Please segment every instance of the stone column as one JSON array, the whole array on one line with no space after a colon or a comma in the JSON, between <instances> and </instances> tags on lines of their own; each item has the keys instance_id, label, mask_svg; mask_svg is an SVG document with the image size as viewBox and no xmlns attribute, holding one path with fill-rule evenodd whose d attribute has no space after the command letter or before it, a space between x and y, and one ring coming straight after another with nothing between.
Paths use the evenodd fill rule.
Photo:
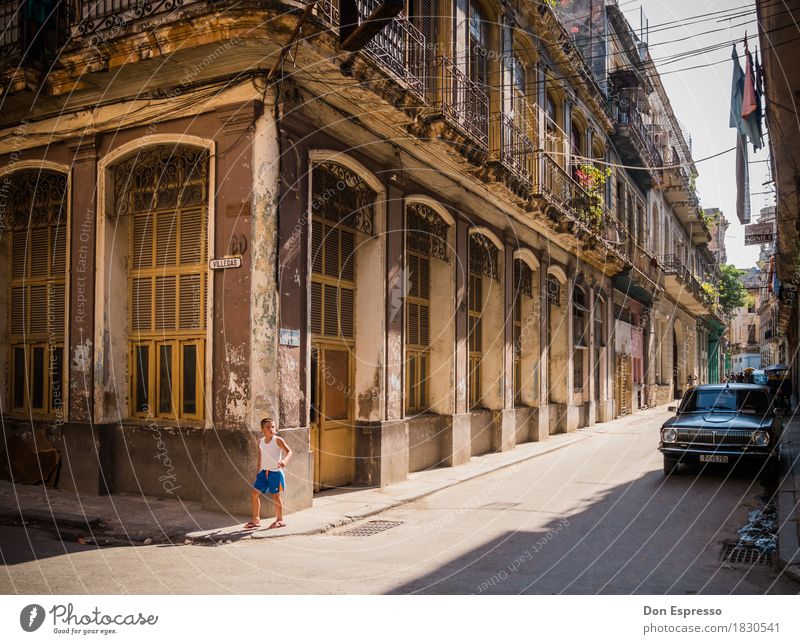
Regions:
<instances>
[{"instance_id":1,"label":"stone column","mask_svg":"<svg viewBox=\"0 0 800 644\"><path fill-rule=\"evenodd\" d=\"M502 281L503 295L503 343L502 347L503 357L502 369L503 409L495 412L494 427L495 434L493 439L494 447L497 451L505 451L514 448L516 443L516 416L514 406L515 399L514 384L514 348L513 344L514 320L514 307L515 297L513 260L513 247L506 242L502 256L503 269L501 277Z\"/></svg>"},{"instance_id":2,"label":"stone column","mask_svg":"<svg viewBox=\"0 0 800 644\"><path fill-rule=\"evenodd\" d=\"M356 482L369 486L383 486L405 480L409 470L409 451L408 428L403 416L404 386L403 372L404 358L404 299L407 280L417 279L417 275L406 275L404 259L405 225L403 191L393 183L389 183L387 193L386 216L386 226L384 238L386 258L385 329L385 420L376 422L358 422L356 438Z\"/></svg>"},{"instance_id":3,"label":"stone column","mask_svg":"<svg viewBox=\"0 0 800 644\"><path fill-rule=\"evenodd\" d=\"M97 424L95 409L102 410L101 401L94 399L102 393L102 388L94 386L96 280L96 239L98 211L97 206L98 165L97 140L91 136L68 142L67 147L72 157L71 184L69 270L69 319L64 355L68 381L67 422L62 425L60 441L55 441L63 459L60 487L84 494L109 494L113 492L114 426Z\"/></svg>"},{"instance_id":4,"label":"stone column","mask_svg":"<svg viewBox=\"0 0 800 644\"><path fill-rule=\"evenodd\" d=\"M92 423L94 419L94 395L92 386L94 382L94 363L96 232L97 204L96 200L97 178L97 154L96 141L92 136L68 143L68 148L72 154L70 263L71 267L69 302L70 325L66 363L69 369L69 405L68 420L73 423Z\"/></svg>"},{"instance_id":5,"label":"stone column","mask_svg":"<svg viewBox=\"0 0 800 644\"><path fill-rule=\"evenodd\" d=\"M446 465L454 466L468 462L471 455L471 434L467 387L468 381L468 347L467 324L468 310L467 289L469 273L469 260L468 253L469 247L468 222L458 218L456 222L456 251L455 310L454 322L455 326L455 412L450 420L449 425L443 432L443 460Z\"/></svg>"}]
</instances>

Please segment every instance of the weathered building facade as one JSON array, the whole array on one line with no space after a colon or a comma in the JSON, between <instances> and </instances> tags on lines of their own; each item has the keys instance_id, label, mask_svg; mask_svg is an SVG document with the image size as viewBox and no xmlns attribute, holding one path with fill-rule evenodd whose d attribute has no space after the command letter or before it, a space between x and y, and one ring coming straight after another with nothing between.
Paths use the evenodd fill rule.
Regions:
<instances>
[{"instance_id":1,"label":"weathered building facade","mask_svg":"<svg viewBox=\"0 0 800 644\"><path fill-rule=\"evenodd\" d=\"M705 270L696 245L708 239L689 180L694 171L686 140L618 102L583 59L558 16L543 3L509 6L486 2L411 3L364 44L362 34L377 3L222 2L169 5L79 3L78 11L28 17L21 2L6 3L0 82L3 88L0 148L2 303L0 370L4 436L32 434L61 456L58 485L87 493L172 495L230 511L244 511L256 457L255 430L261 417L272 416L295 453L287 471L289 508L307 507L319 489L353 484L388 485L426 468L457 465L479 455L607 420L672 398L701 373L706 320L715 309L696 277ZM668 118L675 119L651 62L638 61L644 76ZM614 5L608 8L622 37L632 39ZM7 447L7 468L19 475L15 453ZM611 59L608 74L624 64Z\"/></svg>"}]
</instances>

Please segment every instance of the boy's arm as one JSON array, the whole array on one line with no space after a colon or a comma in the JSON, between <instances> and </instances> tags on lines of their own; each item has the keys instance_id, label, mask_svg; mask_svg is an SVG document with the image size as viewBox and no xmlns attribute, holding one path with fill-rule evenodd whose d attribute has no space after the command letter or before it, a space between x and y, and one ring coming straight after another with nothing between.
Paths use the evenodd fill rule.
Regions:
<instances>
[{"instance_id":1,"label":"boy's arm","mask_svg":"<svg viewBox=\"0 0 800 644\"><path fill-rule=\"evenodd\" d=\"M285 441L281 437L276 437L277 442L278 440L278 445L284 453L284 455L278 465L283 468L287 464L291 457L293 453Z\"/></svg>"}]
</instances>

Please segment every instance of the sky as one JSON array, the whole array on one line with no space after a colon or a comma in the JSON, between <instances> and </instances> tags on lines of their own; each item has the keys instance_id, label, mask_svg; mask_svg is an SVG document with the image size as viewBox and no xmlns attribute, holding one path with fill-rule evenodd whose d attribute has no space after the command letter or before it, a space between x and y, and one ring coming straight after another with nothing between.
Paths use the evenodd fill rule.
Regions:
<instances>
[{"instance_id":1,"label":"sky","mask_svg":"<svg viewBox=\"0 0 800 644\"><path fill-rule=\"evenodd\" d=\"M734 147L736 140L735 130L728 126L733 65L731 59L732 45L706 53L698 54L682 60L656 63L677 118L686 126L692 137L693 153L698 173L697 190L703 208L718 207L731 224L726 235L727 261L743 269L753 266L758 257L759 246L744 246L744 231L736 216L735 151L707 160L701 160ZM759 48L754 2L745 0L619 0L633 28L639 28L641 7L650 27L649 43L651 56L655 59L670 57L700 48L736 40L741 63L744 69L743 39L747 31L751 53ZM774 204L774 185L769 183L768 144L756 154L749 146L751 208L754 222L761 208ZM731 19L705 14L742 7ZM709 65L696 69L685 69L699 65Z\"/></svg>"}]
</instances>

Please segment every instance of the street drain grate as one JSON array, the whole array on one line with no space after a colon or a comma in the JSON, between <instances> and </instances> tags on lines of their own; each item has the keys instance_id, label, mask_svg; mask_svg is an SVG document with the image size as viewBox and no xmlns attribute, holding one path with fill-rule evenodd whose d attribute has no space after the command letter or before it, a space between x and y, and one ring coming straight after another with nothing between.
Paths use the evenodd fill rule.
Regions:
<instances>
[{"instance_id":1,"label":"street drain grate","mask_svg":"<svg viewBox=\"0 0 800 644\"><path fill-rule=\"evenodd\" d=\"M377 520L373 520L339 533L340 536L363 537L371 536L402 524L402 521Z\"/></svg>"},{"instance_id":2,"label":"street drain grate","mask_svg":"<svg viewBox=\"0 0 800 644\"><path fill-rule=\"evenodd\" d=\"M721 557L721 561L725 563L737 564L760 565L771 565L773 562L772 552L765 552L754 546L733 544L727 544L723 546Z\"/></svg>"}]
</instances>

